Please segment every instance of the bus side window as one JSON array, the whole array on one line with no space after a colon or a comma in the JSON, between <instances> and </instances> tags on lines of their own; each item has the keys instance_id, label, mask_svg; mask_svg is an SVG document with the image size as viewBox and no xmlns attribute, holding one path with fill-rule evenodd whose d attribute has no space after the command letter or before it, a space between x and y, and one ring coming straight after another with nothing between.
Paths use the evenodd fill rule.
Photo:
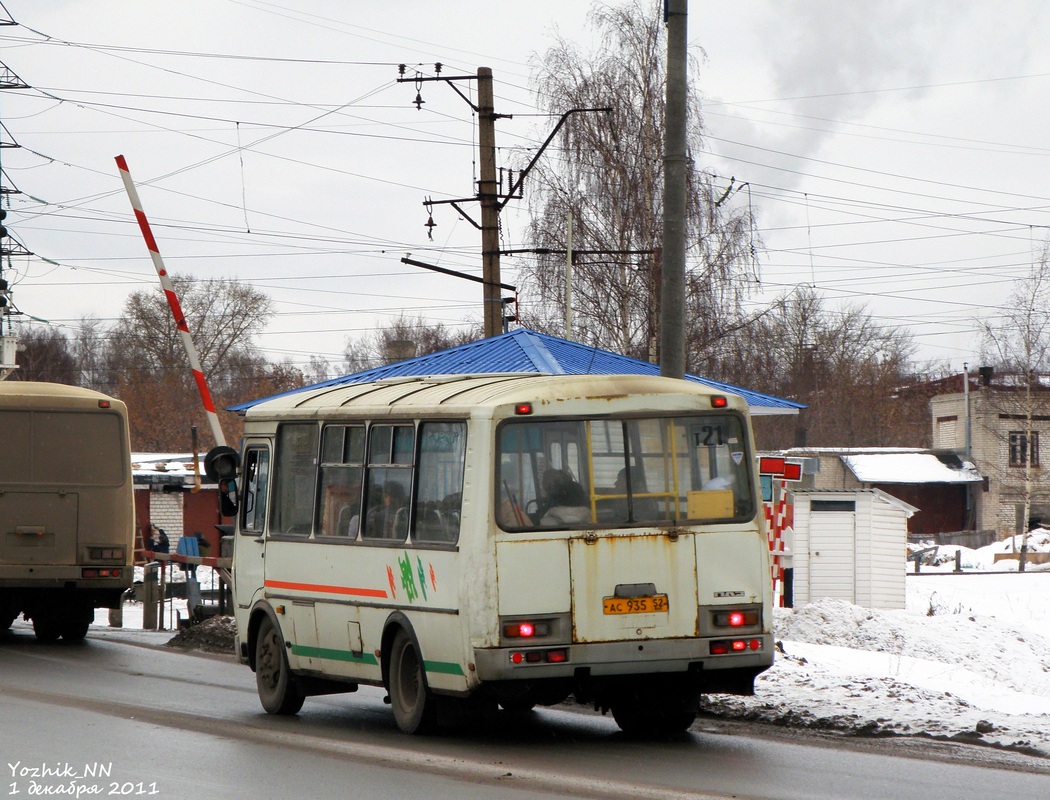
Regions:
<instances>
[{"instance_id":1,"label":"bus side window","mask_svg":"<svg viewBox=\"0 0 1050 800\"><path fill-rule=\"evenodd\" d=\"M321 536L338 536L356 540L360 528L363 466L364 458L364 426L329 425L324 430L322 439L318 510L320 518L316 529Z\"/></svg>"},{"instance_id":2,"label":"bus side window","mask_svg":"<svg viewBox=\"0 0 1050 800\"><path fill-rule=\"evenodd\" d=\"M269 451L263 448L249 448L246 453L244 465L244 491L243 489L241 528L242 532L257 535L262 533L265 527L266 505L269 471Z\"/></svg>"},{"instance_id":3,"label":"bus side window","mask_svg":"<svg viewBox=\"0 0 1050 800\"><path fill-rule=\"evenodd\" d=\"M462 422L425 422L420 425L419 465L416 479L417 491L413 539L418 542L453 543L457 541L460 533L460 517L466 449L466 424Z\"/></svg>"},{"instance_id":4,"label":"bus side window","mask_svg":"<svg viewBox=\"0 0 1050 800\"><path fill-rule=\"evenodd\" d=\"M366 497L365 522L362 533L364 539L406 540L408 534L409 506L413 470L412 455L414 451L414 428L409 425L373 424L369 431L367 479L365 483Z\"/></svg>"},{"instance_id":5,"label":"bus side window","mask_svg":"<svg viewBox=\"0 0 1050 800\"><path fill-rule=\"evenodd\" d=\"M312 529L318 454L318 426L313 423L282 423L278 429L275 458L274 495L274 506L270 524L270 533L289 534L308 536Z\"/></svg>"}]
</instances>

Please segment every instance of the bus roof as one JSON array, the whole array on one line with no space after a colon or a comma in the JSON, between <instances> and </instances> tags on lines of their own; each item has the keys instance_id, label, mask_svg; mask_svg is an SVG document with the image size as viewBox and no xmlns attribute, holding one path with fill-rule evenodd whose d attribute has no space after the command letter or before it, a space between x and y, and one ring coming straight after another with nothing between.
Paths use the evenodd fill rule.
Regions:
<instances>
[{"instance_id":1,"label":"bus roof","mask_svg":"<svg viewBox=\"0 0 1050 800\"><path fill-rule=\"evenodd\" d=\"M0 381L0 406L9 407L17 407L24 406L28 400L32 400L34 405L43 406L53 403L55 407L73 407L82 406L85 401L94 401L105 400L123 406L120 402L105 394L86 388L56 383L14 380Z\"/></svg>"},{"instance_id":2,"label":"bus roof","mask_svg":"<svg viewBox=\"0 0 1050 800\"><path fill-rule=\"evenodd\" d=\"M564 404L567 413L581 413L576 401L614 401L646 397L644 408L661 411L692 411L712 407L700 400L718 395L728 397L730 409L747 410L747 403L738 396L693 383L656 376L628 375L577 375L487 374L421 376L385 379L373 382L322 387L277 397L254 405L245 412L246 420L343 417L349 415L375 416L419 415L428 416L433 412L468 416L486 409L531 402L537 411L552 404Z\"/></svg>"}]
</instances>

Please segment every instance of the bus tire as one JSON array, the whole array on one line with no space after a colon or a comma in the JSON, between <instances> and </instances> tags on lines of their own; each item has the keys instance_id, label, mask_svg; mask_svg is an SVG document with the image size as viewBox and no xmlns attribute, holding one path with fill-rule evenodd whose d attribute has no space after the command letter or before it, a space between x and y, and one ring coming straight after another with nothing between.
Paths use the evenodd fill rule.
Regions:
<instances>
[{"instance_id":1,"label":"bus tire","mask_svg":"<svg viewBox=\"0 0 1050 800\"><path fill-rule=\"evenodd\" d=\"M294 715L302 708L305 698L292 676L285 651L285 644L280 632L270 618L266 615L260 624L256 640L255 666L257 689L262 706L267 713L277 715Z\"/></svg>"},{"instance_id":2,"label":"bus tire","mask_svg":"<svg viewBox=\"0 0 1050 800\"><path fill-rule=\"evenodd\" d=\"M37 639L44 642L52 642L58 639L61 634L61 626L59 618L56 615L49 612L38 612L32 617L32 621L34 633Z\"/></svg>"},{"instance_id":3,"label":"bus tire","mask_svg":"<svg viewBox=\"0 0 1050 800\"><path fill-rule=\"evenodd\" d=\"M612 704L612 714L617 724L624 733L630 736L662 736L678 734L688 730L696 718L696 713L691 711L676 711L664 709L645 708L635 700L631 699Z\"/></svg>"},{"instance_id":4,"label":"bus tire","mask_svg":"<svg viewBox=\"0 0 1050 800\"><path fill-rule=\"evenodd\" d=\"M86 618L82 615L71 614L62 620L60 626L62 639L69 642L81 641L86 637L92 618Z\"/></svg>"},{"instance_id":5,"label":"bus tire","mask_svg":"<svg viewBox=\"0 0 1050 800\"><path fill-rule=\"evenodd\" d=\"M414 640L403 628L399 628L392 641L388 678L388 692L396 723L401 731L408 734L423 734L433 731L436 726L436 711L434 697L428 692L422 660Z\"/></svg>"},{"instance_id":6,"label":"bus tire","mask_svg":"<svg viewBox=\"0 0 1050 800\"><path fill-rule=\"evenodd\" d=\"M536 702L526 699L500 699L499 706L505 711L512 714L525 714L535 710Z\"/></svg>"}]
</instances>

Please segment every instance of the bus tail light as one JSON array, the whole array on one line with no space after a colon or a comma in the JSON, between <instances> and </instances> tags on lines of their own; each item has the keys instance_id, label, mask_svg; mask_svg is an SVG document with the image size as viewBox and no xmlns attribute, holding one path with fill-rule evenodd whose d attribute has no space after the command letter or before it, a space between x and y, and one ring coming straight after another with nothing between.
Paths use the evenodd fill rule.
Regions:
<instances>
[{"instance_id":1,"label":"bus tail light","mask_svg":"<svg viewBox=\"0 0 1050 800\"><path fill-rule=\"evenodd\" d=\"M544 637L549 635L550 631L550 626L548 622L519 621L503 625L503 634L505 638L512 639L521 638Z\"/></svg>"},{"instance_id":2,"label":"bus tail light","mask_svg":"<svg viewBox=\"0 0 1050 800\"><path fill-rule=\"evenodd\" d=\"M102 562L109 561L124 562L126 549L122 546L87 546L87 560L93 562Z\"/></svg>"},{"instance_id":3,"label":"bus tail light","mask_svg":"<svg viewBox=\"0 0 1050 800\"><path fill-rule=\"evenodd\" d=\"M751 651L759 651L763 649L762 639L754 638L752 639L739 639L715 640L710 642L710 651L711 655L726 655L732 653L741 653Z\"/></svg>"},{"instance_id":4,"label":"bus tail light","mask_svg":"<svg viewBox=\"0 0 1050 800\"><path fill-rule=\"evenodd\" d=\"M739 609L732 609L728 610L716 612L713 616L713 623L715 627L724 628L728 627L733 628L748 627L758 625L760 621L760 615L757 610Z\"/></svg>"},{"instance_id":5,"label":"bus tail light","mask_svg":"<svg viewBox=\"0 0 1050 800\"><path fill-rule=\"evenodd\" d=\"M501 646L521 647L526 644L533 646L545 646L571 643L572 622L570 614L546 614L534 616L519 615L500 617Z\"/></svg>"},{"instance_id":6,"label":"bus tail light","mask_svg":"<svg viewBox=\"0 0 1050 800\"><path fill-rule=\"evenodd\" d=\"M121 577L122 570L119 568L83 568L81 574L83 579L104 578L117 578Z\"/></svg>"},{"instance_id":7,"label":"bus tail light","mask_svg":"<svg viewBox=\"0 0 1050 800\"><path fill-rule=\"evenodd\" d=\"M515 665L526 664L536 664L545 663L552 664L567 663L569 659L568 649L562 648L557 649L517 651L510 652L510 662Z\"/></svg>"}]
</instances>

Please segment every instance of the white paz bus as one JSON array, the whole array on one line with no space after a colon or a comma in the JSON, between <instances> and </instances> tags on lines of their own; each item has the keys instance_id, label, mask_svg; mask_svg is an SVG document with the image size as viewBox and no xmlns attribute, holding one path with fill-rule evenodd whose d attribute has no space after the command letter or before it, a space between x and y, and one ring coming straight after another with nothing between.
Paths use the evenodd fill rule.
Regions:
<instances>
[{"instance_id":1,"label":"white paz bus","mask_svg":"<svg viewBox=\"0 0 1050 800\"><path fill-rule=\"evenodd\" d=\"M228 487L237 478L237 521L233 572L239 659L255 670L261 703L270 714L295 714L310 694L355 690L359 684L385 686L398 726L407 733L427 731L448 713L518 710L574 699L611 713L625 732L682 731L693 722L702 692L753 693L754 677L773 663L770 567L754 468L752 435L745 401L685 381L643 376L550 376L514 374L406 378L314 389L261 402L247 410L242 452L212 451L208 473Z\"/></svg>"}]
</instances>

